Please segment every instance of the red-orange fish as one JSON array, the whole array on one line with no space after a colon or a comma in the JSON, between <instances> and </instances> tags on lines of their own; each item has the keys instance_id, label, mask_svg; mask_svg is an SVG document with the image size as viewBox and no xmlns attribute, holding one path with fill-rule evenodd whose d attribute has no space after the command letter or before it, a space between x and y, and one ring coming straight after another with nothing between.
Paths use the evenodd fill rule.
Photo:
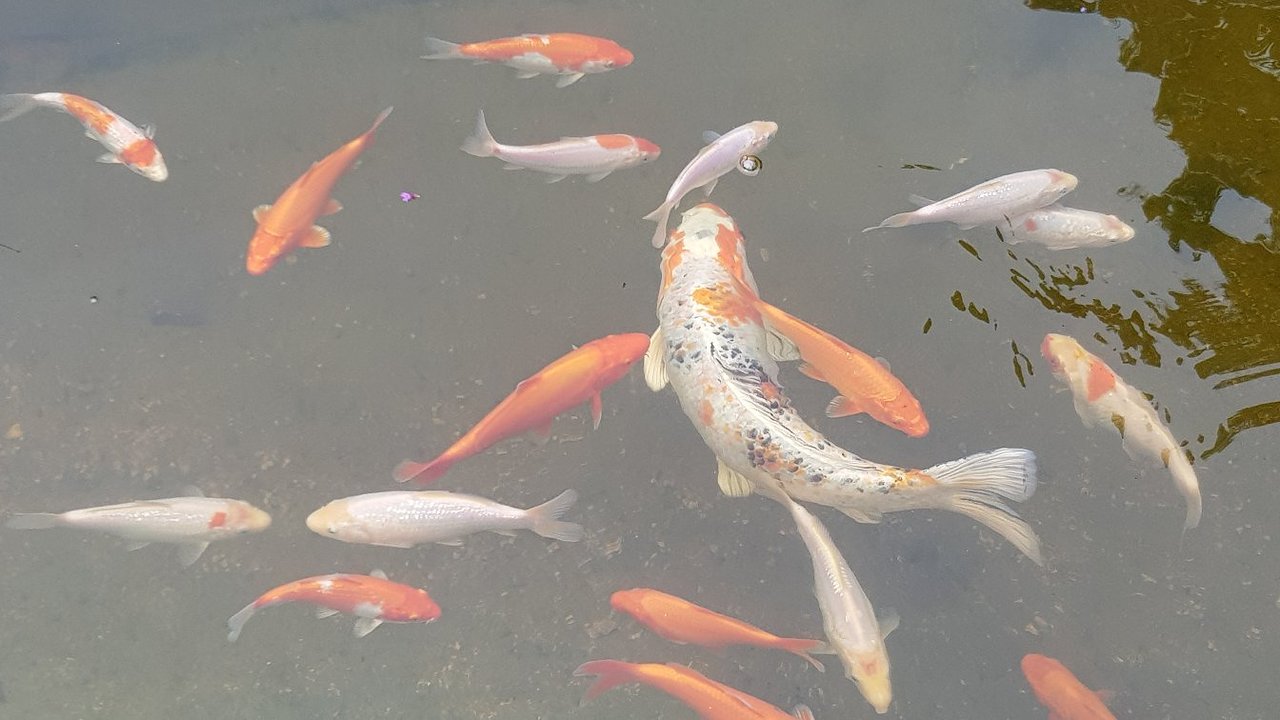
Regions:
<instances>
[{"instance_id":1,"label":"red-orange fish","mask_svg":"<svg viewBox=\"0 0 1280 720\"><path fill-rule=\"evenodd\" d=\"M301 602L318 606L317 617L326 617L341 612L356 615L355 633L357 637L363 637L384 622L405 623L423 623L435 621L441 615L441 609L425 590L390 581L381 570L373 570L370 575L338 574L310 577L284 584L265 593L229 619L229 641L236 641L245 623L260 609L289 602Z\"/></svg>"},{"instance_id":2,"label":"red-orange fish","mask_svg":"<svg viewBox=\"0 0 1280 720\"><path fill-rule=\"evenodd\" d=\"M828 404L826 412L829 417L842 417L865 412L873 418L912 437L922 437L928 433L929 423L918 401L900 380L878 361L826 332L761 300L757 306L762 316L773 330L787 337L796 345L804 362L799 368L802 373L816 380L829 384L841 393Z\"/></svg>"},{"instance_id":3,"label":"red-orange fish","mask_svg":"<svg viewBox=\"0 0 1280 720\"><path fill-rule=\"evenodd\" d=\"M528 34L479 42L458 44L431 37L426 38L427 53L422 59L443 59L468 58L478 62L500 63L516 69L520 78L529 78L544 74L560 75L555 86L565 87L579 80L586 74L604 72L631 64L635 56L628 50L608 39L573 33L553 33L549 34Z\"/></svg>"},{"instance_id":4,"label":"red-orange fish","mask_svg":"<svg viewBox=\"0 0 1280 720\"><path fill-rule=\"evenodd\" d=\"M405 460L392 473L398 482L414 481L424 485L444 474L453 463L479 453L499 441L531 429L539 437L548 437L555 416L582 402L590 401L594 427L598 428L602 411L601 391L621 378L647 350L649 338L639 332L608 336L589 342L561 357L521 383L480 421L441 455L426 463Z\"/></svg>"},{"instance_id":5,"label":"red-orange fish","mask_svg":"<svg viewBox=\"0 0 1280 720\"><path fill-rule=\"evenodd\" d=\"M387 107L368 130L313 165L281 194L273 205L263 205L254 209L253 216L258 225L248 247L245 269L252 275L260 275L268 271L280 259L300 247L317 248L329 245L332 237L327 229L314 224L318 217L335 213L342 209L342 205L331 197L333 187L372 143L375 131L394 108Z\"/></svg>"},{"instance_id":6,"label":"red-orange fish","mask_svg":"<svg viewBox=\"0 0 1280 720\"><path fill-rule=\"evenodd\" d=\"M1049 720L1115 720L1115 716L1106 707L1101 696L1087 687L1058 660L1040 654L1026 654L1021 662L1022 671L1040 703L1050 710Z\"/></svg>"},{"instance_id":7,"label":"red-orange fish","mask_svg":"<svg viewBox=\"0 0 1280 720\"><path fill-rule=\"evenodd\" d=\"M813 720L813 713L805 705L797 705L791 715L764 701L746 693L714 681L691 669L677 664L636 664L615 660L598 660L585 663L574 670L574 676L599 676L585 694L583 703L617 686L630 683L642 683L666 692L690 707L704 720Z\"/></svg>"},{"instance_id":8,"label":"red-orange fish","mask_svg":"<svg viewBox=\"0 0 1280 720\"><path fill-rule=\"evenodd\" d=\"M672 642L693 644L711 648L721 648L733 645L744 645L785 650L803 658L820 671L824 670L823 665L808 653L825 649L825 643L819 640L780 637L737 619L707 609L673 595L647 588L638 588L615 592L611 597L611 605L616 610L627 613L662 637Z\"/></svg>"}]
</instances>

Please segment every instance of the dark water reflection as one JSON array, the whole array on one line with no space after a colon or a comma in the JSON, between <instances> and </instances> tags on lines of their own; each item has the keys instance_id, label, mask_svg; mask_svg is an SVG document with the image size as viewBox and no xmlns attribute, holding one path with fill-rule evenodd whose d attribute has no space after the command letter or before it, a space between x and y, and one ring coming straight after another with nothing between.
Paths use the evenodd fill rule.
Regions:
<instances>
[{"instance_id":1,"label":"dark water reflection","mask_svg":"<svg viewBox=\"0 0 1280 720\"><path fill-rule=\"evenodd\" d=\"M1162 191L1143 197L1143 213L1167 232L1169 247L1193 262L1214 261L1223 278L1215 286L1193 277L1183 278L1181 287L1150 293L1134 288L1135 301L1128 307L1080 297L1094 277L1092 266L1040 267L1030 261L1011 270L1013 283L1047 308L1076 316L1093 315L1112 335L1099 341L1119 343L1125 363L1162 364L1152 333L1169 338L1187 353L1173 361L1190 360L1199 378L1213 380L1215 389L1247 383L1252 400L1275 392L1255 381L1280 373L1280 295L1274 291L1280 272L1280 148L1280 72L1277 68L1280 6L1273 2L1168 3L1161 0L1086 3L1030 0L1028 7L1059 12L1093 13L1130 23L1132 33L1119 47L1119 61L1130 71L1145 73L1161 80L1153 116L1188 159L1182 173ZM1219 200L1230 192L1257 200L1268 208L1270 234L1242 237L1231 236L1213 225ZM1240 432L1280 421L1280 402L1267 401L1242 407L1204 433L1214 440L1200 455L1206 458L1225 449Z\"/></svg>"}]
</instances>

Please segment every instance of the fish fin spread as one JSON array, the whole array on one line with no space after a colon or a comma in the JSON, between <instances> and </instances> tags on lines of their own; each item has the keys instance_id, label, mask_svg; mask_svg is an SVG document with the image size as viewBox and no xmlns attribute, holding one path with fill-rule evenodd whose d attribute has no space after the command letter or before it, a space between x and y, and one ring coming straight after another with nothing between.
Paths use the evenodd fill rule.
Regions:
<instances>
[{"instance_id":1,"label":"fish fin spread","mask_svg":"<svg viewBox=\"0 0 1280 720\"><path fill-rule=\"evenodd\" d=\"M548 174L544 179L544 183L551 184L559 182L565 179L568 175L560 174Z\"/></svg>"},{"instance_id":2,"label":"fish fin spread","mask_svg":"<svg viewBox=\"0 0 1280 720\"><path fill-rule=\"evenodd\" d=\"M331 197L327 202L325 206L319 214L323 216L335 214L343 209L343 205L338 201Z\"/></svg>"},{"instance_id":3,"label":"fish fin spread","mask_svg":"<svg viewBox=\"0 0 1280 720\"><path fill-rule=\"evenodd\" d=\"M585 73L573 73L561 75L554 84L558 88L563 88L573 84L584 77Z\"/></svg>"},{"instance_id":4,"label":"fish fin spread","mask_svg":"<svg viewBox=\"0 0 1280 720\"><path fill-rule=\"evenodd\" d=\"M816 649L821 649L827 645L823 641L803 638L780 638L777 647L800 657L807 661L820 672L825 672L825 666L810 654Z\"/></svg>"},{"instance_id":5,"label":"fish fin spread","mask_svg":"<svg viewBox=\"0 0 1280 720\"><path fill-rule=\"evenodd\" d=\"M642 219L658 222L658 226L655 231L652 241L653 247L660 248L665 245L667 236L666 233L671 211L674 208L675 202L665 202L656 209L647 215Z\"/></svg>"},{"instance_id":6,"label":"fish fin spread","mask_svg":"<svg viewBox=\"0 0 1280 720\"><path fill-rule=\"evenodd\" d=\"M260 223L265 215L273 207L269 204L263 204L256 207L252 210L252 216L255 221Z\"/></svg>"},{"instance_id":7,"label":"fish fin spread","mask_svg":"<svg viewBox=\"0 0 1280 720\"><path fill-rule=\"evenodd\" d=\"M883 515L881 511L867 508L861 508L854 506L842 506L837 508L844 514L857 522L867 524L876 524L882 521Z\"/></svg>"},{"instance_id":8,"label":"fish fin spread","mask_svg":"<svg viewBox=\"0 0 1280 720\"><path fill-rule=\"evenodd\" d=\"M908 197L909 202L918 207L924 207L933 204L935 201L923 196L916 194L910 194Z\"/></svg>"},{"instance_id":9,"label":"fish fin spread","mask_svg":"<svg viewBox=\"0 0 1280 720\"><path fill-rule=\"evenodd\" d=\"M866 411L854 400L841 395L838 395L830 401L826 408L826 415L830 418L840 418L858 414Z\"/></svg>"},{"instance_id":10,"label":"fish fin spread","mask_svg":"<svg viewBox=\"0 0 1280 720\"><path fill-rule=\"evenodd\" d=\"M598 678L586 691L581 701L584 704L613 688L630 683L635 681L632 676L631 664L622 661L607 659L586 662L574 670L573 675L577 677L594 676Z\"/></svg>"},{"instance_id":11,"label":"fish fin spread","mask_svg":"<svg viewBox=\"0 0 1280 720\"><path fill-rule=\"evenodd\" d=\"M209 546L209 542L199 542L197 543L184 543L179 545L177 549L177 553L180 564L184 567L188 567L196 562Z\"/></svg>"},{"instance_id":12,"label":"fish fin spread","mask_svg":"<svg viewBox=\"0 0 1280 720\"><path fill-rule=\"evenodd\" d=\"M766 332L766 350L772 358L781 362L801 360L801 353L797 345L786 335L771 324L768 320L764 320L764 325Z\"/></svg>"},{"instance_id":13,"label":"fish fin spread","mask_svg":"<svg viewBox=\"0 0 1280 720\"><path fill-rule=\"evenodd\" d=\"M815 720L815 716L811 709L806 705L802 704L797 704L791 711L792 716L799 720Z\"/></svg>"},{"instance_id":14,"label":"fish fin spread","mask_svg":"<svg viewBox=\"0 0 1280 720\"><path fill-rule=\"evenodd\" d=\"M882 640L886 638L895 630L900 626L900 617L896 611L892 608L885 608L877 619L877 623L879 628Z\"/></svg>"},{"instance_id":15,"label":"fish fin spread","mask_svg":"<svg viewBox=\"0 0 1280 720\"><path fill-rule=\"evenodd\" d=\"M228 623L229 632L228 637L228 642L235 642L238 638L246 622L253 616L257 609L254 603L251 603L229 618Z\"/></svg>"},{"instance_id":16,"label":"fish fin spread","mask_svg":"<svg viewBox=\"0 0 1280 720\"><path fill-rule=\"evenodd\" d=\"M930 507L949 510L966 515L1001 535L1036 563L1043 564L1039 540L1032 530L1004 501L1022 502L1031 497L1036 487L1036 462L1034 453L1024 449L1003 448L936 465L923 471L941 485L934 489L941 493Z\"/></svg>"},{"instance_id":17,"label":"fish fin spread","mask_svg":"<svg viewBox=\"0 0 1280 720\"><path fill-rule=\"evenodd\" d=\"M299 244L302 248L322 248L328 246L331 242L331 235L328 230L318 225L314 225L304 234Z\"/></svg>"},{"instance_id":18,"label":"fish fin spread","mask_svg":"<svg viewBox=\"0 0 1280 720\"><path fill-rule=\"evenodd\" d=\"M584 532L583 527L579 524L561 521L558 519L575 504L579 495L574 489L568 489L551 500L526 511L532 522L531 529L537 534L543 537L568 542L578 542L583 538Z\"/></svg>"},{"instance_id":19,"label":"fish fin spread","mask_svg":"<svg viewBox=\"0 0 1280 720\"><path fill-rule=\"evenodd\" d=\"M717 482L720 489L723 494L730 497L747 497L753 493L753 485L740 473L726 465L721 459L717 456Z\"/></svg>"},{"instance_id":20,"label":"fish fin spread","mask_svg":"<svg viewBox=\"0 0 1280 720\"><path fill-rule=\"evenodd\" d=\"M459 44L428 36L425 38L426 54L420 57L422 59L448 59L465 57Z\"/></svg>"},{"instance_id":21,"label":"fish fin spread","mask_svg":"<svg viewBox=\"0 0 1280 720\"><path fill-rule=\"evenodd\" d=\"M11 529L48 529L56 527L62 524L60 515L53 513L16 513L6 521L5 526Z\"/></svg>"},{"instance_id":22,"label":"fish fin spread","mask_svg":"<svg viewBox=\"0 0 1280 720\"><path fill-rule=\"evenodd\" d=\"M721 134L711 130L707 130L702 133L702 138L703 142L709 144L721 137Z\"/></svg>"},{"instance_id":23,"label":"fish fin spread","mask_svg":"<svg viewBox=\"0 0 1280 720\"><path fill-rule=\"evenodd\" d=\"M369 572L369 576L383 580L387 580L388 576L386 572L378 568L374 568Z\"/></svg>"},{"instance_id":24,"label":"fish fin spread","mask_svg":"<svg viewBox=\"0 0 1280 720\"><path fill-rule=\"evenodd\" d=\"M198 487L192 484L189 484L182 487L181 490L183 496L201 498L206 497L205 493Z\"/></svg>"},{"instance_id":25,"label":"fish fin spread","mask_svg":"<svg viewBox=\"0 0 1280 720\"><path fill-rule=\"evenodd\" d=\"M584 180L589 183L596 183L603 179L612 173L612 170L587 174Z\"/></svg>"},{"instance_id":26,"label":"fish fin spread","mask_svg":"<svg viewBox=\"0 0 1280 720\"><path fill-rule=\"evenodd\" d=\"M798 368L799 372L807 377L820 382L826 382L826 379L822 372L813 366L807 363L802 363Z\"/></svg>"},{"instance_id":27,"label":"fish fin spread","mask_svg":"<svg viewBox=\"0 0 1280 720\"><path fill-rule=\"evenodd\" d=\"M704 197L710 197L718 183L718 178L714 178L703 186Z\"/></svg>"},{"instance_id":28,"label":"fish fin spread","mask_svg":"<svg viewBox=\"0 0 1280 720\"><path fill-rule=\"evenodd\" d=\"M315 610L315 617L318 619L324 619L332 616L338 614L339 611L335 609L326 607L317 607Z\"/></svg>"},{"instance_id":29,"label":"fish fin spread","mask_svg":"<svg viewBox=\"0 0 1280 720\"><path fill-rule=\"evenodd\" d=\"M887 218L878 225L866 228L861 232L868 232L876 229L902 227L913 224L915 217L914 211L895 214Z\"/></svg>"},{"instance_id":30,"label":"fish fin spread","mask_svg":"<svg viewBox=\"0 0 1280 720\"><path fill-rule=\"evenodd\" d=\"M152 543L148 541L130 541L126 543L126 550L132 552L149 546Z\"/></svg>"},{"instance_id":31,"label":"fish fin spread","mask_svg":"<svg viewBox=\"0 0 1280 720\"><path fill-rule=\"evenodd\" d=\"M552 420L549 419L542 424L534 427L528 431L528 436L537 446L545 445L550 439L552 432Z\"/></svg>"},{"instance_id":32,"label":"fish fin spread","mask_svg":"<svg viewBox=\"0 0 1280 720\"><path fill-rule=\"evenodd\" d=\"M454 462L442 455L426 463L418 463L411 460L405 460L398 464L393 471L393 476L396 481L402 483L412 481L420 485L428 484L443 475Z\"/></svg>"},{"instance_id":33,"label":"fish fin spread","mask_svg":"<svg viewBox=\"0 0 1280 720\"><path fill-rule=\"evenodd\" d=\"M591 412L593 424L593 430L598 430L601 422L603 409L602 406L602 398L600 392L598 391L591 396Z\"/></svg>"},{"instance_id":34,"label":"fish fin spread","mask_svg":"<svg viewBox=\"0 0 1280 720\"><path fill-rule=\"evenodd\" d=\"M483 111L479 110L476 125L471 135L466 138L460 148L464 152L477 157L490 157L494 155L498 144L488 128Z\"/></svg>"},{"instance_id":35,"label":"fish fin spread","mask_svg":"<svg viewBox=\"0 0 1280 720\"><path fill-rule=\"evenodd\" d=\"M361 617L356 619L353 627L354 635L358 638L363 638L383 623L382 619Z\"/></svg>"},{"instance_id":36,"label":"fish fin spread","mask_svg":"<svg viewBox=\"0 0 1280 720\"><path fill-rule=\"evenodd\" d=\"M538 75L542 74L536 71L531 71L524 70L516 72L516 77L519 79L530 79L540 76ZM484 61L478 61L477 65L478 64Z\"/></svg>"},{"instance_id":37,"label":"fish fin spread","mask_svg":"<svg viewBox=\"0 0 1280 720\"><path fill-rule=\"evenodd\" d=\"M643 371L646 384L653 392L661 391L669 382L665 366L662 329L658 328L651 336L649 346L644 356Z\"/></svg>"},{"instance_id":38,"label":"fish fin spread","mask_svg":"<svg viewBox=\"0 0 1280 720\"><path fill-rule=\"evenodd\" d=\"M39 106L34 94L20 93L0 95L0 122L11 120L32 110Z\"/></svg>"},{"instance_id":39,"label":"fish fin spread","mask_svg":"<svg viewBox=\"0 0 1280 720\"><path fill-rule=\"evenodd\" d=\"M111 153L105 153L96 158L96 162L104 164L122 164L123 160L115 154Z\"/></svg>"}]
</instances>

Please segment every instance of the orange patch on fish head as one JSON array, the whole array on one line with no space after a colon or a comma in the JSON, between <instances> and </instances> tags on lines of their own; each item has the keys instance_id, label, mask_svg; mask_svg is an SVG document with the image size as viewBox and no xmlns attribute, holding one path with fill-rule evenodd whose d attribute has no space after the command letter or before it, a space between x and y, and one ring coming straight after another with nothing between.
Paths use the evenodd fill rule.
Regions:
<instances>
[{"instance_id":1,"label":"orange patch on fish head","mask_svg":"<svg viewBox=\"0 0 1280 720\"><path fill-rule=\"evenodd\" d=\"M655 159L659 157L662 149L654 143L644 138L636 137L635 140L637 147L641 154L649 160Z\"/></svg>"},{"instance_id":2,"label":"orange patch on fish head","mask_svg":"<svg viewBox=\"0 0 1280 720\"><path fill-rule=\"evenodd\" d=\"M1061 335L1050 333L1044 337L1041 346L1041 351L1042 355L1050 365L1051 371L1057 375L1062 375L1064 371L1064 365L1062 354L1064 350L1063 346L1067 338Z\"/></svg>"},{"instance_id":3,"label":"orange patch on fish head","mask_svg":"<svg viewBox=\"0 0 1280 720\"><path fill-rule=\"evenodd\" d=\"M236 501L229 507L223 522L242 533L262 531L271 525L272 519L268 513L254 506L247 503Z\"/></svg>"},{"instance_id":4,"label":"orange patch on fish head","mask_svg":"<svg viewBox=\"0 0 1280 720\"><path fill-rule=\"evenodd\" d=\"M1116 378L1113 372L1101 361L1091 356L1088 360L1087 391L1087 398L1089 402L1094 402L1115 388L1116 384Z\"/></svg>"},{"instance_id":5,"label":"orange patch on fish head","mask_svg":"<svg viewBox=\"0 0 1280 720\"><path fill-rule=\"evenodd\" d=\"M428 622L439 618L442 610L425 589L415 588L412 594L405 603L410 607L405 614L411 620Z\"/></svg>"},{"instance_id":6,"label":"orange patch on fish head","mask_svg":"<svg viewBox=\"0 0 1280 720\"><path fill-rule=\"evenodd\" d=\"M64 93L63 98L67 111L96 133L105 134L117 117L105 108L86 98Z\"/></svg>"},{"instance_id":7,"label":"orange patch on fish head","mask_svg":"<svg viewBox=\"0 0 1280 720\"><path fill-rule=\"evenodd\" d=\"M632 147L635 143L635 139L631 136L623 134L606 134L593 136L596 143L602 147L608 149L620 149Z\"/></svg>"},{"instance_id":8,"label":"orange patch on fish head","mask_svg":"<svg viewBox=\"0 0 1280 720\"><path fill-rule=\"evenodd\" d=\"M153 164L157 156L156 144L150 139L144 138L135 141L124 148L120 153L119 157L125 164L135 167L146 167Z\"/></svg>"}]
</instances>

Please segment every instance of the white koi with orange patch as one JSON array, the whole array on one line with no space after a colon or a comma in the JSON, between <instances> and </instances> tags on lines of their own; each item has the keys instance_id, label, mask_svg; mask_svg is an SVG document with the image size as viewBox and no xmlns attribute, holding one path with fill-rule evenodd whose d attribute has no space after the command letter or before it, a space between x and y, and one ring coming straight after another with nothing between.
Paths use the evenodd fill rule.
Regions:
<instances>
[{"instance_id":1,"label":"white koi with orange patch","mask_svg":"<svg viewBox=\"0 0 1280 720\"><path fill-rule=\"evenodd\" d=\"M0 122L7 121L39 107L52 108L70 114L82 123L88 137L101 143L109 151L98 158L98 162L123 164L134 172L156 182L164 181L168 176L167 167L153 140L154 130L149 126L142 129L98 103L83 97L67 93L47 92L35 94L16 94L0 95Z\"/></svg>"},{"instance_id":2,"label":"white koi with orange patch","mask_svg":"<svg viewBox=\"0 0 1280 720\"><path fill-rule=\"evenodd\" d=\"M720 489L731 495L747 495L753 491L774 497L779 489L798 500L832 506L861 522L878 522L884 512L912 509L942 509L962 513L998 532L1035 561L1041 561L1036 535L1004 503L1028 499L1035 490L1035 455L1028 450L1006 448L978 454L920 471L884 465L861 458L835 445L801 419L778 384L776 356L781 356L755 305L756 287L746 263L743 238L732 218L717 206L704 203L686 212L662 254L662 281L658 304L659 327L645 357L645 380L656 391L670 382L685 413L718 459Z\"/></svg>"},{"instance_id":3,"label":"white koi with orange patch","mask_svg":"<svg viewBox=\"0 0 1280 720\"><path fill-rule=\"evenodd\" d=\"M271 524L270 514L248 503L232 499L202 497L196 488L190 487L185 489L189 496L140 501L74 510L62 513L16 513L5 524L13 529L47 529L57 527L67 527L104 532L130 541L129 549L134 550L152 543L179 544L179 559L184 566L194 563L206 549L209 542L263 530Z\"/></svg>"},{"instance_id":4,"label":"white koi with orange patch","mask_svg":"<svg viewBox=\"0 0 1280 720\"><path fill-rule=\"evenodd\" d=\"M660 147L646 139L623 134L610 134L581 137L564 137L554 142L526 146L508 145L497 142L487 127L483 111L480 111L474 133L466 139L461 147L462 151L477 157L495 157L506 162L508 169L528 169L548 174L547 183L556 182L570 175L585 175L587 182L597 182L615 171L651 162L660 155Z\"/></svg>"},{"instance_id":5,"label":"white koi with orange patch","mask_svg":"<svg viewBox=\"0 0 1280 720\"><path fill-rule=\"evenodd\" d=\"M1125 242L1135 237L1134 229L1113 215L1054 204L1009 219L1004 229L1009 230L1004 239L1010 244L1028 242L1042 245L1051 250L1060 250L1087 247L1101 247Z\"/></svg>"},{"instance_id":6,"label":"white koi with orange patch","mask_svg":"<svg viewBox=\"0 0 1280 720\"><path fill-rule=\"evenodd\" d=\"M1155 409L1142 393L1122 380L1099 358L1086 350L1073 337L1051 333L1045 336L1041 347L1043 356L1049 361L1053 374L1069 386L1077 413L1087 426L1110 426L1120 434L1125 451L1133 459L1147 458L1168 469L1178 490L1186 500L1187 508L1184 529L1196 528L1201 517L1202 501L1197 477L1185 453L1169 430L1160 420Z\"/></svg>"}]
</instances>

